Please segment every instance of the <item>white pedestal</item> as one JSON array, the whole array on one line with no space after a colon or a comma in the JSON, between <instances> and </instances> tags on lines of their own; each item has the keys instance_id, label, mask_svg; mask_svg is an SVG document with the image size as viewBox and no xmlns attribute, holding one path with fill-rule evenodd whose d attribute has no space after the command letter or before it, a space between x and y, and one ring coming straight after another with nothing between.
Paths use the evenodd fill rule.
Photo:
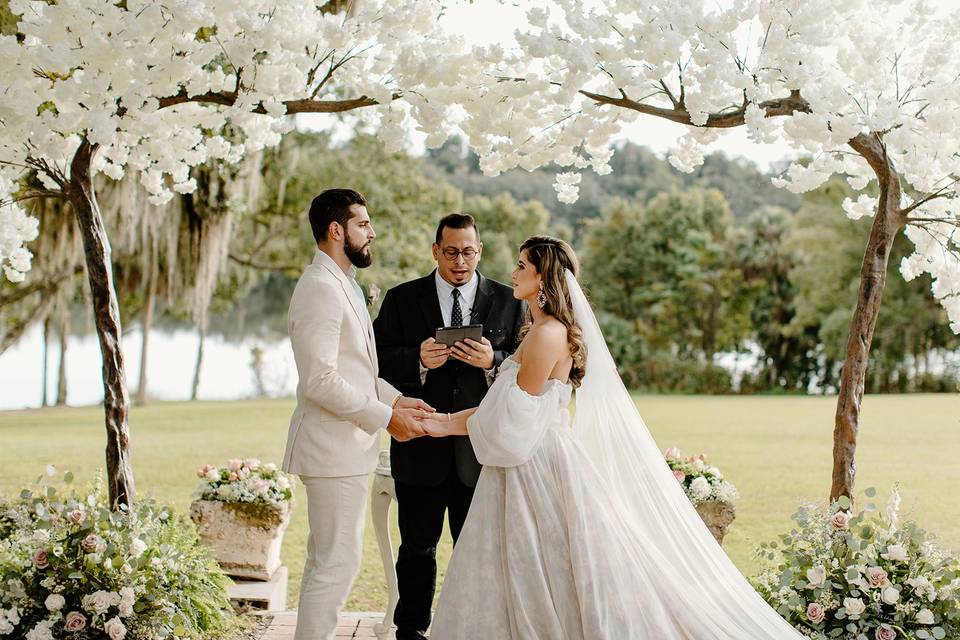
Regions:
<instances>
[{"instance_id":1,"label":"white pedestal","mask_svg":"<svg viewBox=\"0 0 960 640\"><path fill-rule=\"evenodd\" d=\"M391 501L396 499L395 488L390 469L390 451L381 451L379 463L374 476L371 495L373 523L381 557L388 589L388 602L382 622L374 625L374 632L380 640L386 639L393 626L393 616L399 598L396 573L388 519Z\"/></svg>"},{"instance_id":2,"label":"white pedestal","mask_svg":"<svg viewBox=\"0 0 960 640\"><path fill-rule=\"evenodd\" d=\"M282 564L274 573L268 581L251 581L236 579L228 586L227 590L230 601L237 609L256 609L274 611L286 610L286 603L288 580L288 568Z\"/></svg>"}]
</instances>

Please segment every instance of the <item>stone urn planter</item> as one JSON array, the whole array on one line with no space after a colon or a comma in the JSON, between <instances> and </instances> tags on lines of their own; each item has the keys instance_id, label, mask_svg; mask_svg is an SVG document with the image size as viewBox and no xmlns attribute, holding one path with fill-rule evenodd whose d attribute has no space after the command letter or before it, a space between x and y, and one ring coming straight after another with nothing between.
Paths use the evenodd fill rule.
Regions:
<instances>
[{"instance_id":1,"label":"stone urn planter","mask_svg":"<svg viewBox=\"0 0 960 640\"><path fill-rule=\"evenodd\" d=\"M728 529L735 518L735 504L731 502L716 500L708 500L699 503L695 506L696 510L718 543L722 545L723 540Z\"/></svg>"},{"instance_id":2,"label":"stone urn planter","mask_svg":"<svg viewBox=\"0 0 960 640\"><path fill-rule=\"evenodd\" d=\"M226 574L241 579L269 581L280 566L280 553L284 532L289 524L293 503L291 499L277 504L200 500L191 503L190 515L197 528L201 541L212 550L213 555Z\"/></svg>"}]
</instances>

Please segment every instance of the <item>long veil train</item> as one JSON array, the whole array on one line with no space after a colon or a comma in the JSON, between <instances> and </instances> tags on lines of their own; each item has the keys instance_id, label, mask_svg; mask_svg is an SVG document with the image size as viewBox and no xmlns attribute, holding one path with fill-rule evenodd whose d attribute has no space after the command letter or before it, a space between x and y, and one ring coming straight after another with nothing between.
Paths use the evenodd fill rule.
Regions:
<instances>
[{"instance_id":1,"label":"long veil train","mask_svg":"<svg viewBox=\"0 0 960 640\"><path fill-rule=\"evenodd\" d=\"M576 412L573 421L574 431L602 479L619 515L616 533L636 555L623 561L640 563L652 574L661 578L662 597L670 600L669 609L683 612L677 619L688 637L698 639L748 640L769 638L796 639L804 637L764 601L739 571L710 534L669 469L621 379L590 305L575 276L567 270L566 279L576 320L582 330L587 352L585 377L576 393ZM641 603L644 598L654 594L637 594Z\"/></svg>"}]
</instances>

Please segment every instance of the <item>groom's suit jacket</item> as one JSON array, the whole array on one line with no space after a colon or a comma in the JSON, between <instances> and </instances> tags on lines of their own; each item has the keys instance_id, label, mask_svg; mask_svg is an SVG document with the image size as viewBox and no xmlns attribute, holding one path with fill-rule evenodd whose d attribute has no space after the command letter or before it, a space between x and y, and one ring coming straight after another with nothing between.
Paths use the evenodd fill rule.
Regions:
<instances>
[{"instance_id":1,"label":"groom's suit jacket","mask_svg":"<svg viewBox=\"0 0 960 640\"><path fill-rule=\"evenodd\" d=\"M378 376L378 360L370 317L355 282L325 253L318 250L296 285L289 308L288 327L299 377L296 408L291 419L283 465L283 471L306 476L335 477L365 474L374 471L378 458L380 428L386 428L392 413L391 407L400 392Z\"/></svg>"},{"instance_id":2,"label":"groom's suit jacket","mask_svg":"<svg viewBox=\"0 0 960 640\"><path fill-rule=\"evenodd\" d=\"M489 388L485 371L451 358L442 366L426 373L425 383L421 384L419 351L421 343L444 325L434 274L404 283L387 292L374 325L382 375L406 396L420 398L440 412L454 412L478 406ZM465 485L475 486L481 470L467 435L441 438L421 437L402 443L391 439L391 465L393 477L403 483L419 486L438 486L445 480L454 466ZM471 316L464 324L483 324L483 335L493 344L495 368L515 350L525 317L525 304L515 299L511 287L484 277L477 271L478 287Z\"/></svg>"}]
</instances>

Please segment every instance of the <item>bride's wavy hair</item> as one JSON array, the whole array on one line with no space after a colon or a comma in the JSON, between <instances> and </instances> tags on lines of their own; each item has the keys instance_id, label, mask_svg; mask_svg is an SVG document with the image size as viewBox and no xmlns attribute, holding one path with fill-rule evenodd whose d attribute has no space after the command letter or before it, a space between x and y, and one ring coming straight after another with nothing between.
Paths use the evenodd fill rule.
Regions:
<instances>
[{"instance_id":1,"label":"bride's wavy hair","mask_svg":"<svg viewBox=\"0 0 960 640\"><path fill-rule=\"evenodd\" d=\"M586 346L583 340L581 329L575 320L571 298L564 271L568 270L579 279L579 262L573 250L568 243L560 239L544 235L536 235L527 239L520 247L520 251L526 251L528 260L542 278L543 290L546 300L542 308L544 312L556 318L565 325L567 332L567 339L573 361L569 377L570 382L574 388L579 387L585 374ZM529 329L532 318L528 309L527 325L521 331L521 339Z\"/></svg>"}]
</instances>

